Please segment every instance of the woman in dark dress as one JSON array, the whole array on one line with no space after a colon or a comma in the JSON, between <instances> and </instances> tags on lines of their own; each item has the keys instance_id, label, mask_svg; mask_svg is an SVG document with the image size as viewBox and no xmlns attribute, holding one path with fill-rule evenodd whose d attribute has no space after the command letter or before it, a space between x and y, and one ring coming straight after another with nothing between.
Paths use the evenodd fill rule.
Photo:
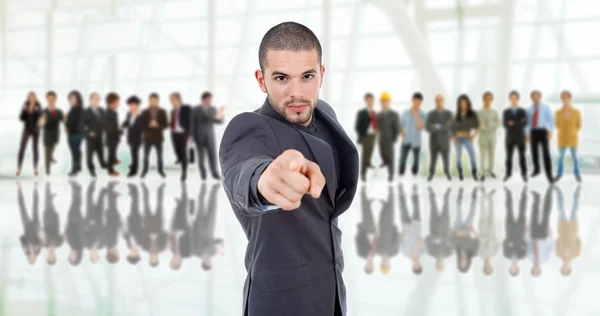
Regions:
<instances>
[{"instance_id":1,"label":"woman in dark dress","mask_svg":"<svg viewBox=\"0 0 600 316\"><path fill-rule=\"evenodd\" d=\"M18 154L18 165L16 173L17 177L21 174L23 161L27 144L30 137L32 138L33 155L34 165L34 174L38 176L38 149L39 129L38 122L42 112L41 105L38 100L36 94L33 92L29 92L27 98L22 107L19 119L23 122L24 127L22 132Z\"/></svg>"}]
</instances>

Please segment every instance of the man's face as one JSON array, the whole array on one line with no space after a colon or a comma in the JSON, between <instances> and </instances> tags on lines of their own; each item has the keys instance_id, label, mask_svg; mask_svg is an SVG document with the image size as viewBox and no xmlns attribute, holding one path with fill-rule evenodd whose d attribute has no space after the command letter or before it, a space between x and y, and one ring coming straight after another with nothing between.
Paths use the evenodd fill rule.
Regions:
<instances>
[{"instance_id":1,"label":"man's face","mask_svg":"<svg viewBox=\"0 0 600 316\"><path fill-rule=\"evenodd\" d=\"M512 106L517 106L519 101L519 98L515 95L510 95L509 99Z\"/></svg>"},{"instance_id":2,"label":"man's face","mask_svg":"<svg viewBox=\"0 0 600 316\"><path fill-rule=\"evenodd\" d=\"M438 94L435 98L435 101L436 109L440 110L444 108L444 106L445 100L443 96L439 95Z\"/></svg>"},{"instance_id":3,"label":"man's face","mask_svg":"<svg viewBox=\"0 0 600 316\"><path fill-rule=\"evenodd\" d=\"M158 102L159 102L158 98L154 97L152 97L149 99L149 103L150 107L158 107Z\"/></svg>"},{"instance_id":4,"label":"man's face","mask_svg":"<svg viewBox=\"0 0 600 316\"><path fill-rule=\"evenodd\" d=\"M47 100L49 107L54 108L56 104L56 97L52 95L49 95L47 98Z\"/></svg>"},{"instance_id":5,"label":"man's face","mask_svg":"<svg viewBox=\"0 0 600 316\"><path fill-rule=\"evenodd\" d=\"M212 104L212 96L208 96L203 99L202 100L202 104L207 106Z\"/></svg>"},{"instance_id":6,"label":"man's face","mask_svg":"<svg viewBox=\"0 0 600 316\"><path fill-rule=\"evenodd\" d=\"M493 96L490 94L486 94L483 98L483 102L485 107L488 107L492 105L493 100Z\"/></svg>"},{"instance_id":7,"label":"man's face","mask_svg":"<svg viewBox=\"0 0 600 316\"><path fill-rule=\"evenodd\" d=\"M372 108L374 104L374 98L372 97L369 97L365 98L365 104L370 108Z\"/></svg>"},{"instance_id":8,"label":"man's face","mask_svg":"<svg viewBox=\"0 0 600 316\"><path fill-rule=\"evenodd\" d=\"M322 85L325 67L320 65L318 53L314 50L297 52L282 50L269 50L267 54L267 63L263 72L259 70L255 71L255 76L262 91L267 93L268 99L273 108L290 123L308 125L311 119L319 97L319 92Z\"/></svg>"},{"instance_id":9,"label":"man's face","mask_svg":"<svg viewBox=\"0 0 600 316\"><path fill-rule=\"evenodd\" d=\"M413 99L412 100L412 106L413 108L417 108L417 109L421 107L422 101L421 99L415 98Z\"/></svg>"},{"instance_id":10,"label":"man's face","mask_svg":"<svg viewBox=\"0 0 600 316\"><path fill-rule=\"evenodd\" d=\"M177 97L173 96L171 96L170 99L170 101L173 107L177 107L181 103L180 101Z\"/></svg>"},{"instance_id":11,"label":"man's face","mask_svg":"<svg viewBox=\"0 0 600 316\"><path fill-rule=\"evenodd\" d=\"M386 110L389 109L391 102L392 101L386 100L382 100L381 103L382 109Z\"/></svg>"},{"instance_id":12,"label":"man's face","mask_svg":"<svg viewBox=\"0 0 600 316\"><path fill-rule=\"evenodd\" d=\"M563 104L570 104L571 102L571 97L567 94L562 94L561 96L561 100Z\"/></svg>"},{"instance_id":13,"label":"man's face","mask_svg":"<svg viewBox=\"0 0 600 316\"><path fill-rule=\"evenodd\" d=\"M131 104L128 104L129 109L133 114L137 113L139 108L138 104L134 103L129 103Z\"/></svg>"},{"instance_id":14,"label":"man's face","mask_svg":"<svg viewBox=\"0 0 600 316\"><path fill-rule=\"evenodd\" d=\"M531 98L533 103L535 104L539 104L541 100L541 97L539 93L534 93Z\"/></svg>"},{"instance_id":15,"label":"man's face","mask_svg":"<svg viewBox=\"0 0 600 316\"><path fill-rule=\"evenodd\" d=\"M118 99L111 104L111 108L115 110L118 109L119 105L120 105L120 101Z\"/></svg>"},{"instance_id":16,"label":"man's face","mask_svg":"<svg viewBox=\"0 0 600 316\"><path fill-rule=\"evenodd\" d=\"M99 105L100 99L98 95L97 94L93 94L90 98L90 103L92 107L97 107Z\"/></svg>"}]
</instances>

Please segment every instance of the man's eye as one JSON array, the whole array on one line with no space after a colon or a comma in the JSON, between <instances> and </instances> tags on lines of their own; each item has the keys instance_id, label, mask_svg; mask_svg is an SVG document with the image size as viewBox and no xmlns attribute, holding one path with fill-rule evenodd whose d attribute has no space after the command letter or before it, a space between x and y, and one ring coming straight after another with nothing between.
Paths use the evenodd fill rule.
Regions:
<instances>
[{"instance_id":1,"label":"man's eye","mask_svg":"<svg viewBox=\"0 0 600 316\"><path fill-rule=\"evenodd\" d=\"M274 78L276 79L274 80L279 81L283 81L287 78L284 76L278 76Z\"/></svg>"},{"instance_id":2,"label":"man's eye","mask_svg":"<svg viewBox=\"0 0 600 316\"><path fill-rule=\"evenodd\" d=\"M311 79L315 76L311 74L306 74L305 76L304 74L304 79L310 80Z\"/></svg>"}]
</instances>

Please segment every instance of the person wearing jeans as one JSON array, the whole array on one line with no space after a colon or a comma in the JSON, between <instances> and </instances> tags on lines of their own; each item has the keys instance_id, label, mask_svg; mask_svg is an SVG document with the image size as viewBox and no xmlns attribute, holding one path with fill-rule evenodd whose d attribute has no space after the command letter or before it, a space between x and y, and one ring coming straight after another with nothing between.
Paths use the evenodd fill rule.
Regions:
<instances>
[{"instance_id":1,"label":"person wearing jeans","mask_svg":"<svg viewBox=\"0 0 600 316\"><path fill-rule=\"evenodd\" d=\"M572 106L571 101L572 94L568 91L563 91L561 94L561 99L564 105L555 114L555 126L558 132L558 145L559 153L558 168L555 180L556 182L562 177L564 170L564 159L568 148L573 161L573 172L575 177L578 182L581 182L581 177L577 155L578 139L578 134L582 125L582 119L580 111Z\"/></svg>"},{"instance_id":2,"label":"person wearing jeans","mask_svg":"<svg viewBox=\"0 0 600 316\"><path fill-rule=\"evenodd\" d=\"M477 166L474 146L473 145L473 140L477 135L479 127L479 121L477 115L472 109L472 104L469 98L466 94L463 94L458 97L456 116L452 127L453 136L452 140L455 145L457 156L456 164L459 177L461 181L463 180L462 157L463 148L465 148L469 157L473 180L478 181L477 172Z\"/></svg>"},{"instance_id":3,"label":"person wearing jeans","mask_svg":"<svg viewBox=\"0 0 600 316\"><path fill-rule=\"evenodd\" d=\"M399 170L400 176L403 176L405 171L409 152L412 152L413 160L411 169L411 173L414 175L418 174L421 143L421 134L425 126L426 116L425 112L420 109L423 99L423 95L419 92L415 92L412 97L412 104L411 108L403 112L400 122L402 142L400 155Z\"/></svg>"},{"instance_id":4,"label":"person wearing jeans","mask_svg":"<svg viewBox=\"0 0 600 316\"><path fill-rule=\"evenodd\" d=\"M68 143L72 158L72 168L68 176L75 176L81 171L82 165L82 156L81 145L84 137L83 130L83 103L81 94L77 91L71 91L68 96L71 107L67 115L65 124L68 137Z\"/></svg>"}]
</instances>

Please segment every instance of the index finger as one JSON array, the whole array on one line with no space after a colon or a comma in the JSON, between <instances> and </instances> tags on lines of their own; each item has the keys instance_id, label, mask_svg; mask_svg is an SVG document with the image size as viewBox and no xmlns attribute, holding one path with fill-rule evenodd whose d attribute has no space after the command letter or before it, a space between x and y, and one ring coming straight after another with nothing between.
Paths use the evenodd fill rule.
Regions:
<instances>
[{"instance_id":1,"label":"index finger","mask_svg":"<svg viewBox=\"0 0 600 316\"><path fill-rule=\"evenodd\" d=\"M305 175L309 179L310 183L309 192L313 198L318 198L320 195L325 185L326 180L320 169L320 167L315 163L309 160L307 164L307 169Z\"/></svg>"}]
</instances>

